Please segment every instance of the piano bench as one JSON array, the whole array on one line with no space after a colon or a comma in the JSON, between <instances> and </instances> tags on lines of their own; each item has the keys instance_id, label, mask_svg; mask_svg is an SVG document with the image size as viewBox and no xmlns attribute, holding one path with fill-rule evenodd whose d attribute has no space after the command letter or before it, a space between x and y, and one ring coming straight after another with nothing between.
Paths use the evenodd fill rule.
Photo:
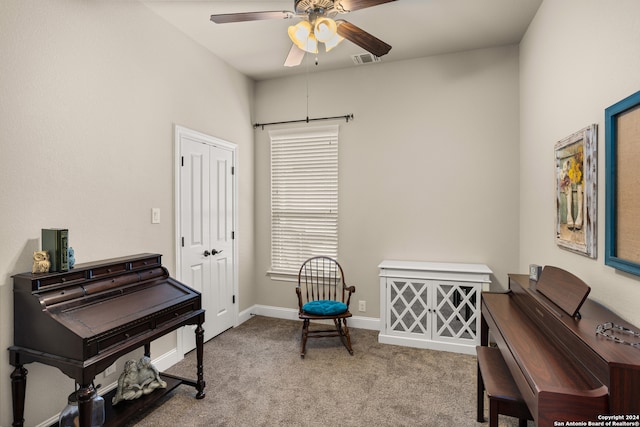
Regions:
<instances>
[{"instance_id":1,"label":"piano bench","mask_svg":"<svg viewBox=\"0 0 640 427\"><path fill-rule=\"evenodd\" d=\"M499 349L493 347L481 346L477 346L478 376L478 404L480 409L480 399L484 399L484 395L483 390L486 390L489 403L489 427L498 427L498 415L500 414L519 418L519 427L527 427L527 420L533 419L527 406L522 397L519 390L512 377ZM479 412L477 421L484 421L484 416L482 413L482 420Z\"/></svg>"}]
</instances>

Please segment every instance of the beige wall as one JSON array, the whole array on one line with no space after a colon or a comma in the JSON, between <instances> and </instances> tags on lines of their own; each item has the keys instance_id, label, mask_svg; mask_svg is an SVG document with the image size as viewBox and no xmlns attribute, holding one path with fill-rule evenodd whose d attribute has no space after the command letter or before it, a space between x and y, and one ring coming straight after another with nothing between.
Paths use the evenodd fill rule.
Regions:
<instances>
[{"instance_id":1,"label":"beige wall","mask_svg":"<svg viewBox=\"0 0 640 427\"><path fill-rule=\"evenodd\" d=\"M197 45L137 2L69 0L3 0L0 4L0 160L0 220L2 224L0 254L0 426L11 425L10 368L7 349L13 342L12 274L31 270L32 251L39 249L40 228L68 227L78 263L142 252L159 252L169 270L174 271L174 123L238 144L239 217L238 232L241 297L246 304L252 304L252 292L245 291L253 281L253 131L251 124L252 82ZM26 426L38 425L62 409L74 383L56 369L37 364L29 364ZM161 208L161 225L150 224L150 208ZM164 346L175 347L170 336ZM153 346L152 351L162 353L164 349Z\"/></svg>"},{"instance_id":2,"label":"beige wall","mask_svg":"<svg viewBox=\"0 0 640 427\"><path fill-rule=\"evenodd\" d=\"M638 19L640 15L640 3L636 0L623 0L612 2L605 0L546 0L541 6L520 47L520 89L521 97L520 142L520 271L525 271L529 263L558 266L576 274L592 287L591 298L602 303L636 325L640 326L640 278L623 273L604 265L605 243L605 142L604 109L640 89L640 27ZM598 258L594 260L558 248L555 243L554 143L592 123L599 124L598 140Z\"/></svg>"},{"instance_id":3,"label":"beige wall","mask_svg":"<svg viewBox=\"0 0 640 427\"><path fill-rule=\"evenodd\" d=\"M355 114L355 121L340 122L339 229L339 256L350 284L357 286L355 300L367 300L367 311L355 315L379 318L379 283L377 266L384 259L415 260L488 264L495 274L494 283L497 288L505 284L506 273L516 270L518 261L518 49L516 45L400 62L357 67L338 72L312 73L309 78L309 117ZM273 281L265 275L270 263L269 138L267 129L255 132L256 202L256 281L261 305L295 308L294 283ZM306 118L306 76L260 82L256 84L256 120L262 123Z\"/></svg>"}]
</instances>

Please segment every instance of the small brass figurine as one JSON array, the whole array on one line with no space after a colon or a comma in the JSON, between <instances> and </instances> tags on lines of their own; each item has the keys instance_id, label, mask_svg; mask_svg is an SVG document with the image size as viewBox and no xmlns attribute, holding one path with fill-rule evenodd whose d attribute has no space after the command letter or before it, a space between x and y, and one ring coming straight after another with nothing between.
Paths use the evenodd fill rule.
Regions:
<instances>
[{"instance_id":1,"label":"small brass figurine","mask_svg":"<svg viewBox=\"0 0 640 427\"><path fill-rule=\"evenodd\" d=\"M44 273L49 272L50 266L50 260L48 251L36 251L33 255L34 263L33 261L32 273Z\"/></svg>"},{"instance_id":2,"label":"small brass figurine","mask_svg":"<svg viewBox=\"0 0 640 427\"><path fill-rule=\"evenodd\" d=\"M157 388L167 388L167 383L161 379L158 371L151 363L149 357L144 356L137 362L134 360L130 360L125 363L124 370L118 380L117 390L112 399L112 406L123 400L133 400L150 393Z\"/></svg>"}]
</instances>

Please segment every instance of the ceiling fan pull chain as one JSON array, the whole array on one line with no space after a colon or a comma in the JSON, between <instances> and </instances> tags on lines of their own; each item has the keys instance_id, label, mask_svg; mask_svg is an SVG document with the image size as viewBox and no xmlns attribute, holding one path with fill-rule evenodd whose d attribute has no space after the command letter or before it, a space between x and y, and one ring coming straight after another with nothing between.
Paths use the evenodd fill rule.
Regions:
<instances>
[{"instance_id":1,"label":"ceiling fan pull chain","mask_svg":"<svg viewBox=\"0 0 640 427\"><path fill-rule=\"evenodd\" d=\"M308 62L310 61L305 61L306 63L306 109L307 115L306 113L307 118L307 122L308 124L309 110L309 66Z\"/></svg>"}]
</instances>

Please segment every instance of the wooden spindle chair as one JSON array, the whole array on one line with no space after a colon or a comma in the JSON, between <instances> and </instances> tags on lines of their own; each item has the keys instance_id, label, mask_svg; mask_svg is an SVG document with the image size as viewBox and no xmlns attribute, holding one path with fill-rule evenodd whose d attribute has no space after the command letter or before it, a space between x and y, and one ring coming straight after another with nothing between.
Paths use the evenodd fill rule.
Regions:
<instances>
[{"instance_id":1,"label":"wooden spindle chair","mask_svg":"<svg viewBox=\"0 0 640 427\"><path fill-rule=\"evenodd\" d=\"M354 286L346 286L344 274L341 266L336 260L325 256L318 256L307 259L301 266L298 276L298 285L296 289L299 307L299 318L303 321L301 351L301 358L305 357L307 338L339 337L351 355L353 354L347 320L352 315L349 310L350 299L355 290ZM310 329L310 321L333 320L336 329Z\"/></svg>"}]
</instances>

